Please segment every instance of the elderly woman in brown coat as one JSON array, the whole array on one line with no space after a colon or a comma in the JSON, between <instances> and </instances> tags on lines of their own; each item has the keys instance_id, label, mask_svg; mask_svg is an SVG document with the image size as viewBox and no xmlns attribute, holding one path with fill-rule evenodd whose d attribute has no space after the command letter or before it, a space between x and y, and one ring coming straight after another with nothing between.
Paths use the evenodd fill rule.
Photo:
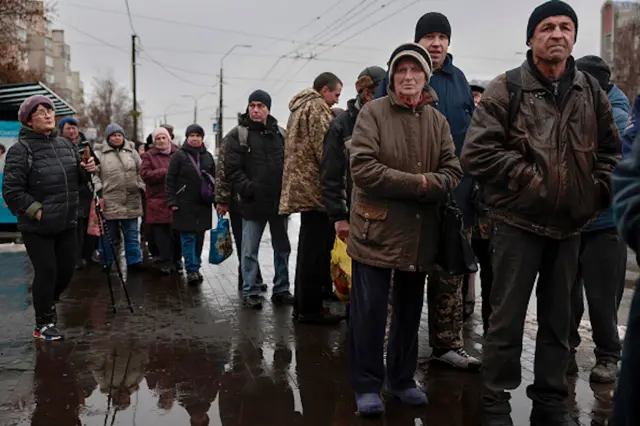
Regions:
<instances>
[{"instance_id":1,"label":"elderly woman in brown coat","mask_svg":"<svg viewBox=\"0 0 640 426\"><path fill-rule=\"evenodd\" d=\"M432 63L428 52L418 44L408 43L397 48L391 56L388 96L368 103L361 111L352 138L350 163L354 182L348 251L353 260L349 344L350 374L358 410L362 415L372 415L385 411L380 395L381 390L409 405L427 405L426 394L417 388L413 378L417 362L417 337L422 311L426 274L433 269L439 234L438 205L446 196L447 186L456 187L462 175L447 121L444 116L427 104L437 101L437 96L431 88L425 89L432 72ZM383 358L383 345L390 283L394 271L393 308L385 369Z\"/></svg>"}]
</instances>

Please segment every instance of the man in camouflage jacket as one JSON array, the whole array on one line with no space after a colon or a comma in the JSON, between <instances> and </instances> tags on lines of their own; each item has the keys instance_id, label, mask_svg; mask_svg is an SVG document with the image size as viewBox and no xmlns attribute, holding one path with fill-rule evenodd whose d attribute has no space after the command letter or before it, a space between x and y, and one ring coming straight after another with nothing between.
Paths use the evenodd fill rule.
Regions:
<instances>
[{"instance_id":1,"label":"man in camouflage jacket","mask_svg":"<svg viewBox=\"0 0 640 426\"><path fill-rule=\"evenodd\" d=\"M333 73L322 73L315 80L312 88L306 89L294 96L289 105L291 113L288 121L282 189L280 203L280 214L287 215L301 212L301 220L295 282L295 297L294 318L302 322L323 324L336 322L341 319L323 311L323 289L331 289L330 264L330 253L335 237L334 229L322 201L320 177L320 165L323 149L323 140L333 118L331 107L338 102L343 83Z\"/></svg>"}]
</instances>

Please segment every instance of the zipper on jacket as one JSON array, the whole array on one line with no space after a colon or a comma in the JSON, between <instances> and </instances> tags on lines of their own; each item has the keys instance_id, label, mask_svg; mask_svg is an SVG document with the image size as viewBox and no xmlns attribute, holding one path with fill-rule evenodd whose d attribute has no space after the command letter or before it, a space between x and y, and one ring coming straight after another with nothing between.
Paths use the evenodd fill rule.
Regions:
<instances>
[{"instance_id":1,"label":"zipper on jacket","mask_svg":"<svg viewBox=\"0 0 640 426\"><path fill-rule=\"evenodd\" d=\"M65 215L65 219L69 218L68 217L69 211L69 196L68 179L66 171L62 162L60 159L55 145L53 145L53 147L56 158L62 169L65 182L65 191L66 197L65 208L66 210ZM55 140L54 138L54 142L55 144Z\"/></svg>"}]
</instances>

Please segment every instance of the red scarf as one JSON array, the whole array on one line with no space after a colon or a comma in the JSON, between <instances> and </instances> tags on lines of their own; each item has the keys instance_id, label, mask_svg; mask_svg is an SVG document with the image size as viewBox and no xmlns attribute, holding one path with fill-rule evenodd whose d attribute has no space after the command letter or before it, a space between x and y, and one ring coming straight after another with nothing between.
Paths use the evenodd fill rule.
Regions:
<instances>
[{"instance_id":1,"label":"red scarf","mask_svg":"<svg viewBox=\"0 0 640 426\"><path fill-rule=\"evenodd\" d=\"M424 101L424 94L421 93L419 100L416 103L412 102L408 99L403 96L396 93L397 96L400 101L413 110Z\"/></svg>"}]
</instances>

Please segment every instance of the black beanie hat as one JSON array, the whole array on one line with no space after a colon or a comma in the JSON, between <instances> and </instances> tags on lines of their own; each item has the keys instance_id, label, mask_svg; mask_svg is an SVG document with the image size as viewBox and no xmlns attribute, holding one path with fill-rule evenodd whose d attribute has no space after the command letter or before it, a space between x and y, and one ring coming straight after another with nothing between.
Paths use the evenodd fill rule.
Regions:
<instances>
[{"instance_id":1,"label":"black beanie hat","mask_svg":"<svg viewBox=\"0 0 640 426\"><path fill-rule=\"evenodd\" d=\"M543 20L552 16L567 16L574 22L576 31L576 38L577 40L578 20L577 15L572 7L563 1L559 0L550 0L540 5L534 10L529 19L527 29L527 45L532 38L538 24Z\"/></svg>"},{"instance_id":2,"label":"black beanie hat","mask_svg":"<svg viewBox=\"0 0 640 426\"><path fill-rule=\"evenodd\" d=\"M199 135L204 138L205 134L204 130L200 125L196 124L192 124L187 127L187 128L185 132L185 136L187 137L192 134L196 134Z\"/></svg>"},{"instance_id":3,"label":"black beanie hat","mask_svg":"<svg viewBox=\"0 0 640 426\"><path fill-rule=\"evenodd\" d=\"M271 103L272 101L270 96L266 91L262 90L256 90L250 94L248 101L248 103L255 102L260 102L264 104L270 111L271 107Z\"/></svg>"},{"instance_id":4,"label":"black beanie hat","mask_svg":"<svg viewBox=\"0 0 640 426\"><path fill-rule=\"evenodd\" d=\"M451 27L448 18L443 14L436 12L431 12L422 16L416 24L415 35L414 41L417 43L426 35L432 33L437 32L445 34L451 41Z\"/></svg>"},{"instance_id":5,"label":"black beanie hat","mask_svg":"<svg viewBox=\"0 0 640 426\"><path fill-rule=\"evenodd\" d=\"M576 60L575 64L578 69L591 75L598 81L602 89L606 91L610 90L611 69L602 58L594 55L588 55Z\"/></svg>"}]
</instances>

